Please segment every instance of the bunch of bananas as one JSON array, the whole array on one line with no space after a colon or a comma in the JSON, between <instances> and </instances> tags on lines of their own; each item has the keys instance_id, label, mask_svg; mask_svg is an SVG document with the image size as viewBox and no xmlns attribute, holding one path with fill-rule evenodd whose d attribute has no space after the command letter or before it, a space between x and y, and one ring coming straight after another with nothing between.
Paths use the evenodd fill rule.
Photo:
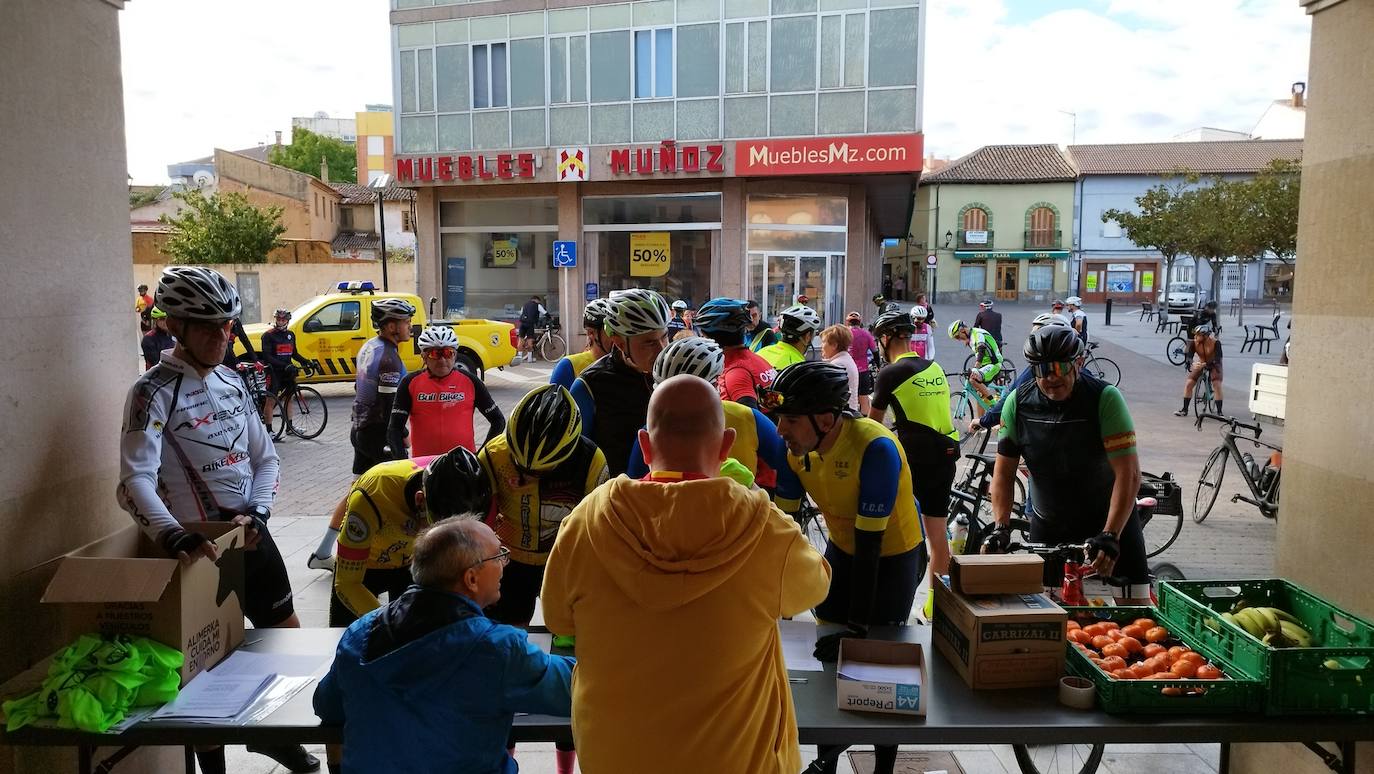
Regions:
<instances>
[{"instance_id":1,"label":"bunch of bananas","mask_svg":"<svg viewBox=\"0 0 1374 774\"><path fill-rule=\"evenodd\" d=\"M1303 627L1298 619L1282 609L1271 607L1249 607L1241 603L1234 610L1222 614L1222 618L1243 629L1252 636L1273 648L1311 647L1316 643L1311 633Z\"/></svg>"}]
</instances>

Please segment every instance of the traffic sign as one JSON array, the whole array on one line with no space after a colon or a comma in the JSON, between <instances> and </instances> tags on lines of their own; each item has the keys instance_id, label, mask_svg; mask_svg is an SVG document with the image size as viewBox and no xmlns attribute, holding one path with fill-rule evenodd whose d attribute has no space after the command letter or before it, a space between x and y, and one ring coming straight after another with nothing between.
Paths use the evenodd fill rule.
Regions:
<instances>
[{"instance_id":1,"label":"traffic sign","mask_svg":"<svg viewBox=\"0 0 1374 774\"><path fill-rule=\"evenodd\" d=\"M599 284L595 282L589 282L585 284L585 296L587 301L591 301L599 297Z\"/></svg>"},{"instance_id":2,"label":"traffic sign","mask_svg":"<svg viewBox=\"0 0 1374 774\"><path fill-rule=\"evenodd\" d=\"M577 264L577 243L574 241L555 241L553 244L553 264L555 268L575 268Z\"/></svg>"},{"instance_id":3,"label":"traffic sign","mask_svg":"<svg viewBox=\"0 0 1374 774\"><path fill-rule=\"evenodd\" d=\"M934 254L929 254L926 261L928 267L935 267L937 264L937 256Z\"/></svg>"}]
</instances>

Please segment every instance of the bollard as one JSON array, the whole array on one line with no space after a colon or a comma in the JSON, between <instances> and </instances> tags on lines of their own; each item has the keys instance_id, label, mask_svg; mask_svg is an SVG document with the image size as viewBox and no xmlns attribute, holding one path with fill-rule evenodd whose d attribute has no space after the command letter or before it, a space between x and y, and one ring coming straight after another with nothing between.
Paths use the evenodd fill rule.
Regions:
<instances>
[{"instance_id":1,"label":"bollard","mask_svg":"<svg viewBox=\"0 0 1374 774\"><path fill-rule=\"evenodd\" d=\"M1106 304L1104 320L1104 325L1111 326L1113 300L1109 297L1104 304Z\"/></svg>"}]
</instances>

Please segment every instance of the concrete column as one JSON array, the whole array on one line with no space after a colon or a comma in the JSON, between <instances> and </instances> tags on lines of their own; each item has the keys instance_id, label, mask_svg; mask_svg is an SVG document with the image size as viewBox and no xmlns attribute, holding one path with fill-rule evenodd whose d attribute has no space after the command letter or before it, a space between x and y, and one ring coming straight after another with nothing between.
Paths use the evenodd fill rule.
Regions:
<instances>
[{"instance_id":1,"label":"concrete column","mask_svg":"<svg viewBox=\"0 0 1374 774\"><path fill-rule=\"evenodd\" d=\"M873 309L871 297L881 289L882 252L880 243L873 235L867 203L866 189L861 185L849 186L848 201L848 224L846 246L846 263L843 314L851 310L860 310L862 314L871 314Z\"/></svg>"},{"instance_id":2,"label":"concrete column","mask_svg":"<svg viewBox=\"0 0 1374 774\"><path fill-rule=\"evenodd\" d=\"M746 217L747 201L744 189L744 181L738 178L731 178L723 181L722 200L722 227L719 239L720 248L715 257L716 266L712 271L720 279L713 287L712 297L746 298L744 290L746 258L746 239L744 222Z\"/></svg>"},{"instance_id":3,"label":"concrete column","mask_svg":"<svg viewBox=\"0 0 1374 774\"><path fill-rule=\"evenodd\" d=\"M1374 379L1374 362L1362 357L1349 358L1349 346L1374 324L1374 275L1369 269L1365 246L1374 235L1367 213L1374 210L1374 127L1367 119L1374 110L1374 58L1368 47L1368 31L1374 28L1374 2L1363 0L1304 2L1313 13L1309 78L1317 98L1309 104L1304 152L1297 261L1302 267L1294 286L1292 343L1286 412L1282 513L1278 525L1277 572L1366 618L1374 618L1374 565L1369 560L1369 547L1374 540L1374 465L1374 416L1358 408L1359 399L1350 395ZM1317 774L1328 770L1308 751L1299 745L1247 745L1234 748L1233 771ZM1359 772L1374 772L1374 744L1359 745ZM1330 380L1331 364L1342 363L1342 379L1334 385Z\"/></svg>"},{"instance_id":4,"label":"concrete column","mask_svg":"<svg viewBox=\"0 0 1374 774\"><path fill-rule=\"evenodd\" d=\"M416 192L417 242L414 269L417 295L427 304L430 297L438 297L439 301L436 307L436 316L445 317L444 278L445 267L441 253L439 227L438 190L434 188L417 188Z\"/></svg>"},{"instance_id":5,"label":"concrete column","mask_svg":"<svg viewBox=\"0 0 1374 774\"><path fill-rule=\"evenodd\" d=\"M558 313L563 324L563 332L570 354L580 351L586 347L586 338L581 325L582 313L586 303L585 282L595 281L595 276L588 271L589 254L587 249L586 240L582 239L582 216L581 212L580 183L562 183L557 190L558 206L559 240L578 242L578 265L573 269L559 269L559 296L560 300Z\"/></svg>"}]
</instances>

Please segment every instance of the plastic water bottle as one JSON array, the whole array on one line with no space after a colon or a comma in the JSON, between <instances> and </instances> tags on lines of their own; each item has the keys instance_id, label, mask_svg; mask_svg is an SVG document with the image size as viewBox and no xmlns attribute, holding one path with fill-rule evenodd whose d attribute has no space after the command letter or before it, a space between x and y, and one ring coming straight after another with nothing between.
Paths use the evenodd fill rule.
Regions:
<instances>
[{"instance_id":1,"label":"plastic water bottle","mask_svg":"<svg viewBox=\"0 0 1374 774\"><path fill-rule=\"evenodd\" d=\"M967 541L969 530L969 522L966 515L961 514L957 516L949 538L950 550L952 555L962 555Z\"/></svg>"},{"instance_id":2,"label":"plastic water bottle","mask_svg":"<svg viewBox=\"0 0 1374 774\"><path fill-rule=\"evenodd\" d=\"M1242 461L1245 468L1253 480L1258 481L1260 472L1259 467L1253 456L1247 452L1242 452Z\"/></svg>"}]
</instances>

